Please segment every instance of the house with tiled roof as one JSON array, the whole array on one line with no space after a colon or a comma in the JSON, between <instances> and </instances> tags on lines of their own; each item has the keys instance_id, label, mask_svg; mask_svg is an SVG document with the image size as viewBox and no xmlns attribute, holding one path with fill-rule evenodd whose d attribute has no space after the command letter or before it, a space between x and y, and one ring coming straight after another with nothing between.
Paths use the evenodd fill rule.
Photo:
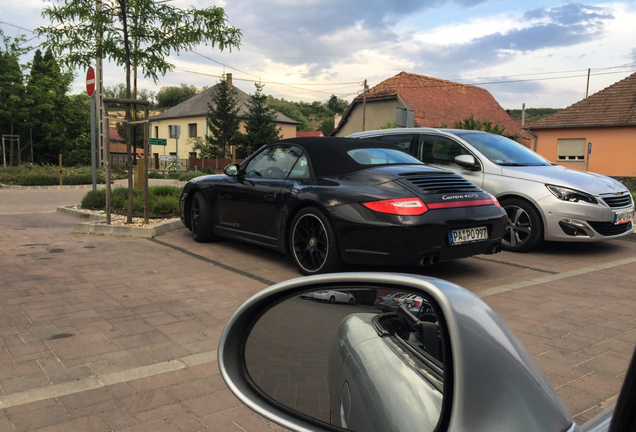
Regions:
<instances>
[{"instance_id":1,"label":"house with tiled roof","mask_svg":"<svg viewBox=\"0 0 636 432\"><path fill-rule=\"evenodd\" d=\"M189 99L157 115L150 118L150 138L166 139L166 146L150 145L150 153L153 160L152 164L155 168L159 168L160 155L174 155L178 154L181 168L187 168L188 160L197 158L197 153L192 149L194 138L204 139L209 133L206 122L206 117L218 84L201 92ZM238 116L242 119L247 118L251 97L233 84L231 74L227 73L226 78L228 84L232 89L237 100L239 109ZM275 112L276 124L282 138L296 137L296 126L300 123L280 113ZM180 127L180 135L177 142L176 137L172 135L171 129L172 125ZM245 133L245 122L241 120L239 127L240 133Z\"/></svg>"},{"instance_id":2,"label":"house with tiled roof","mask_svg":"<svg viewBox=\"0 0 636 432\"><path fill-rule=\"evenodd\" d=\"M109 136L110 154L111 164L126 164L127 151L125 139L121 136L115 126L109 126ZM143 156L143 149L137 147L137 157Z\"/></svg>"},{"instance_id":3,"label":"house with tiled roof","mask_svg":"<svg viewBox=\"0 0 636 432\"><path fill-rule=\"evenodd\" d=\"M556 113L532 123L530 130L537 137L530 147L551 161L573 168L595 172L614 177L636 177L636 172L636 73Z\"/></svg>"},{"instance_id":4,"label":"house with tiled roof","mask_svg":"<svg viewBox=\"0 0 636 432\"><path fill-rule=\"evenodd\" d=\"M453 127L456 122L461 121L472 116L476 120L489 121L504 127L504 135L513 137L528 146L530 136L522 130L520 124L507 113L487 90L479 87L406 72L401 72L369 89L365 95L358 95L353 101L332 135L345 136L355 132L378 129L396 122L397 109L408 109L413 111L414 126L441 127Z\"/></svg>"}]
</instances>

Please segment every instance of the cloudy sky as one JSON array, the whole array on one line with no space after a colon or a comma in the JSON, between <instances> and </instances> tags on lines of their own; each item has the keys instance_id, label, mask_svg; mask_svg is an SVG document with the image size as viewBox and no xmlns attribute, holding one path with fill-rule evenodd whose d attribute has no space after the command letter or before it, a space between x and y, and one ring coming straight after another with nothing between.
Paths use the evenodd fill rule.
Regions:
<instances>
[{"instance_id":1,"label":"cloudy sky","mask_svg":"<svg viewBox=\"0 0 636 432\"><path fill-rule=\"evenodd\" d=\"M232 72L235 85L249 93L254 91L254 81L262 80L265 93L291 100L326 101L332 93L348 101L362 91L362 83L366 79L370 87L403 71L480 86L488 89L504 108L539 107L564 108L585 97L590 69L589 95L599 91L636 71L636 1L603 2L589 0L578 3L551 0L371 0L211 0L171 0L174 6L203 8L213 4L224 8L230 24L243 33L241 49L221 52L208 46L200 46L195 51L171 56L175 69L157 82L139 79L139 87L156 92L161 86L186 84L201 87L216 84L223 73ZM6 35L25 34L29 39L34 36L29 30L48 23L39 16L48 3L41 0L7 1L0 4L0 26ZM108 86L124 82L123 70L110 66L105 71L104 84ZM73 92L84 91L85 71L79 71Z\"/></svg>"}]
</instances>

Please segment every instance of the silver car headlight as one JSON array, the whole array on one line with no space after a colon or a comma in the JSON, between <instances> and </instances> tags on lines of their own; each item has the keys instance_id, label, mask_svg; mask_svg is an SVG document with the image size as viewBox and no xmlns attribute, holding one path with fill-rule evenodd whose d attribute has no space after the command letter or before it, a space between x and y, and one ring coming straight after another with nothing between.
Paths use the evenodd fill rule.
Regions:
<instances>
[{"instance_id":1,"label":"silver car headlight","mask_svg":"<svg viewBox=\"0 0 636 432\"><path fill-rule=\"evenodd\" d=\"M551 192L559 199L564 201L573 202L585 202L593 204L598 204L598 201L591 195L583 192L568 188L559 186L551 185L546 184L546 186L550 192Z\"/></svg>"}]
</instances>

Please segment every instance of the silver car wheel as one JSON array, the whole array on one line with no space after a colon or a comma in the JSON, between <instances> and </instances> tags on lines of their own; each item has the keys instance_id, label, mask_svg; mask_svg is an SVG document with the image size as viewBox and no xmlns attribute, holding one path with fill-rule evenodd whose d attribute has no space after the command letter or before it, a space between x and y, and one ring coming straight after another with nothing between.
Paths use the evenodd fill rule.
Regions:
<instances>
[{"instance_id":1,"label":"silver car wheel","mask_svg":"<svg viewBox=\"0 0 636 432\"><path fill-rule=\"evenodd\" d=\"M507 222L506 233L502 240L502 248L509 251L522 252L528 251L534 248L539 244L543 237L543 228L541 219L536 209L528 202L518 199L503 200L501 204L505 211L507 216Z\"/></svg>"}]
</instances>

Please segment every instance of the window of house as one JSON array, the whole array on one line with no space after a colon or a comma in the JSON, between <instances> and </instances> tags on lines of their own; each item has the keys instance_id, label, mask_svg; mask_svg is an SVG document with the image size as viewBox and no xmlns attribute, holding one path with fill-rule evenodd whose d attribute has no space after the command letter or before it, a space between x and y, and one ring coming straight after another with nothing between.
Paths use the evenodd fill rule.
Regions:
<instances>
[{"instance_id":1,"label":"window of house","mask_svg":"<svg viewBox=\"0 0 636 432\"><path fill-rule=\"evenodd\" d=\"M586 139L558 139L558 151L557 162L581 162L585 160L586 146Z\"/></svg>"},{"instance_id":2,"label":"window of house","mask_svg":"<svg viewBox=\"0 0 636 432\"><path fill-rule=\"evenodd\" d=\"M172 132L173 128L172 130L172 125L168 125L168 128L169 138L174 138L174 136Z\"/></svg>"},{"instance_id":3,"label":"window of house","mask_svg":"<svg viewBox=\"0 0 636 432\"><path fill-rule=\"evenodd\" d=\"M157 126L155 126L155 138L159 138L159 127Z\"/></svg>"},{"instance_id":4,"label":"window of house","mask_svg":"<svg viewBox=\"0 0 636 432\"><path fill-rule=\"evenodd\" d=\"M195 123L193 123L188 125L189 133L189 137L196 137L197 135L197 124Z\"/></svg>"}]
</instances>

